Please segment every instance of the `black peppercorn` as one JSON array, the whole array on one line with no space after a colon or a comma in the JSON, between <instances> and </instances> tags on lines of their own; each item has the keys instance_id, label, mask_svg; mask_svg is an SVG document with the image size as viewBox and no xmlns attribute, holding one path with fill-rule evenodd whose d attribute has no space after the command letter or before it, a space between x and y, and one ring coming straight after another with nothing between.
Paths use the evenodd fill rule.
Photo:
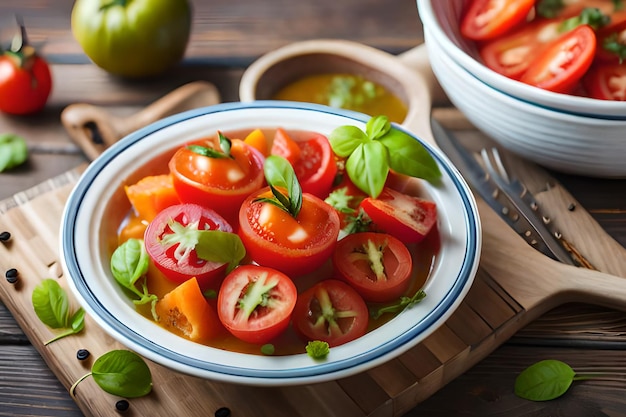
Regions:
<instances>
[{"instance_id":1,"label":"black peppercorn","mask_svg":"<svg viewBox=\"0 0 626 417\"><path fill-rule=\"evenodd\" d=\"M79 349L76 355L77 359L82 361L87 359L90 355L90 352L86 349Z\"/></svg>"},{"instance_id":2,"label":"black peppercorn","mask_svg":"<svg viewBox=\"0 0 626 417\"><path fill-rule=\"evenodd\" d=\"M229 408L225 407L221 407L215 411L215 417L229 417L231 414L231 412Z\"/></svg>"},{"instance_id":3,"label":"black peppercorn","mask_svg":"<svg viewBox=\"0 0 626 417\"><path fill-rule=\"evenodd\" d=\"M128 410L128 409L130 405L128 401L126 400L120 400L115 403L116 410L117 410L122 412Z\"/></svg>"},{"instance_id":4,"label":"black peppercorn","mask_svg":"<svg viewBox=\"0 0 626 417\"><path fill-rule=\"evenodd\" d=\"M0 233L0 241L6 242L7 241L11 238L11 234L7 231L4 231Z\"/></svg>"},{"instance_id":5,"label":"black peppercorn","mask_svg":"<svg viewBox=\"0 0 626 417\"><path fill-rule=\"evenodd\" d=\"M10 269L5 272L5 276L8 282L12 284L16 283L18 279L18 273L17 269L13 268Z\"/></svg>"}]
</instances>

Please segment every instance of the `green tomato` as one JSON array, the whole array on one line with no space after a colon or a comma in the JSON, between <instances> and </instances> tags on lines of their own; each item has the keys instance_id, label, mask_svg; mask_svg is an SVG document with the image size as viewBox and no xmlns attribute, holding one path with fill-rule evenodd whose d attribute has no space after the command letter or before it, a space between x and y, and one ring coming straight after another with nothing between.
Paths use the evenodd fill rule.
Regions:
<instances>
[{"instance_id":1,"label":"green tomato","mask_svg":"<svg viewBox=\"0 0 626 417\"><path fill-rule=\"evenodd\" d=\"M73 6L71 18L72 33L86 54L97 66L115 75L130 78L148 77L160 74L181 60L184 55L189 38L191 26L191 7L188 0L77 0Z\"/></svg>"}]
</instances>

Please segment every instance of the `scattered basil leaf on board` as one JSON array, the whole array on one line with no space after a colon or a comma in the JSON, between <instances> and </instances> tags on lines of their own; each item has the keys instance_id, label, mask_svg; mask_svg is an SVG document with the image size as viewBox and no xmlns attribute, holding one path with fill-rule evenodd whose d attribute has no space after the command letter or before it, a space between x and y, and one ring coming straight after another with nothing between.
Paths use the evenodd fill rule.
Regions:
<instances>
[{"instance_id":1,"label":"scattered basil leaf on board","mask_svg":"<svg viewBox=\"0 0 626 417\"><path fill-rule=\"evenodd\" d=\"M35 312L39 319L47 326L53 329L64 329L65 331L59 334L52 339L43 344L46 345L67 336L78 333L84 328L84 310L81 308L71 314L69 299L65 290L59 284L56 280L48 278L42 281L33 291L31 298L32 305Z\"/></svg>"},{"instance_id":2,"label":"scattered basil leaf on board","mask_svg":"<svg viewBox=\"0 0 626 417\"><path fill-rule=\"evenodd\" d=\"M559 397L564 394L575 380L583 380L593 378L593 375L584 375L578 374L567 364L558 360L549 359L540 361L530 366L520 373L516 379L514 389L516 395L522 398L534 401L548 401Z\"/></svg>"},{"instance_id":3,"label":"scattered basil leaf on board","mask_svg":"<svg viewBox=\"0 0 626 417\"><path fill-rule=\"evenodd\" d=\"M126 350L113 350L99 357L93 364L90 372L85 375L75 382L70 389L70 395L74 398L74 393L77 386L80 382L90 376L93 376L94 380L105 392L122 397L129 398L134 398L144 396L151 392L152 388L152 376L149 368L145 361L136 353Z\"/></svg>"},{"instance_id":4,"label":"scattered basil leaf on board","mask_svg":"<svg viewBox=\"0 0 626 417\"><path fill-rule=\"evenodd\" d=\"M28 148L25 140L21 137L14 134L0 134L0 172L8 170L24 163L28 158Z\"/></svg>"},{"instance_id":5,"label":"scattered basil leaf on board","mask_svg":"<svg viewBox=\"0 0 626 417\"><path fill-rule=\"evenodd\" d=\"M406 175L424 179L430 182L435 182L441 177L441 173L436 162L425 147L419 142L409 135L400 130L393 128L386 116L375 116L367 122L365 132L354 126L342 126L333 130L329 136L329 141L334 152L340 157L347 158L346 165L346 171L351 181L362 191L375 199L381 193L390 170Z\"/></svg>"}]
</instances>

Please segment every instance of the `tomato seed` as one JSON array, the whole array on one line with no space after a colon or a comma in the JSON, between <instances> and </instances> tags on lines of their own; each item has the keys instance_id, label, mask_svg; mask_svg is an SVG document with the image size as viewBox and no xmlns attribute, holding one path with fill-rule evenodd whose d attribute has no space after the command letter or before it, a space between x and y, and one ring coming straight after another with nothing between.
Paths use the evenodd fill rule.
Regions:
<instances>
[{"instance_id":1,"label":"tomato seed","mask_svg":"<svg viewBox=\"0 0 626 417\"><path fill-rule=\"evenodd\" d=\"M128 401L126 400L120 400L116 402L115 406L117 411L123 411L121 412L128 410L130 405Z\"/></svg>"},{"instance_id":2,"label":"tomato seed","mask_svg":"<svg viewBox=\"0 0 626 417\"><path fill-rule=\"evenodd\" d=\"M5 276L8 282L12 284L16 283L18 279L18 274L19 276L17 269L13 268L11 268L5 272Z\"/></svg>"},{"instance_id":3,"label":"tomato seed","mask_svg":"<svg viewBox=\"0 0 626 417\"><path fill-rule=\"evenodd\" d=\"M225 407L221 407L215 411L215 417L227 417L231 416L231 412L229 408Z\"/></svg>"},{"instance_id":4,"label":"tomato seed","mask_svg":"<svg viewBox=\"0 0 626 417\"><path fill-rule=\"evenodd\" d=\"M6 242L7 241L11 238L11 234L7 231L4 231L0 233L0 241Z\"/></svg>"},{"instance_id":5,"label":"tomato seed","mask_svg":"<svg viewBox=\"0 0 626 417\"><path fill-rule=\"evenodd\" d=\"M77 359L82 361L87 359L90 355L90 352L86 349L79 349L76 355Z\"/></svg>"}]
</instances>

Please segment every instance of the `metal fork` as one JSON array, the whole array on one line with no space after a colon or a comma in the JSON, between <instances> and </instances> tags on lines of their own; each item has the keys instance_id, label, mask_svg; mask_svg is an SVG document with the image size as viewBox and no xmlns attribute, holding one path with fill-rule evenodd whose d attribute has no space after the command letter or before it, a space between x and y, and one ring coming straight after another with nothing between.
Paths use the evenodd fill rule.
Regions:
<instances>
[{"instance_id":1,"label":"metal fork","mask_svg":"<svg viewBox=\"0 0 626 417\"><path fill-rule=\"evenodd\" d=\"M512 177L505 168L497 148L483 148L480 153L480 157L489 176L499 189L507 198L514 208L510 217L512 225L518 233L524 237L531 245L544 252L546 249L553 254L555 259L570 265L576 265L570 253L563 246L561 240L561 233L552 229L551 220L540 213L539 205L527 188L517 179Z\"/></svg>"}]
</instances>

